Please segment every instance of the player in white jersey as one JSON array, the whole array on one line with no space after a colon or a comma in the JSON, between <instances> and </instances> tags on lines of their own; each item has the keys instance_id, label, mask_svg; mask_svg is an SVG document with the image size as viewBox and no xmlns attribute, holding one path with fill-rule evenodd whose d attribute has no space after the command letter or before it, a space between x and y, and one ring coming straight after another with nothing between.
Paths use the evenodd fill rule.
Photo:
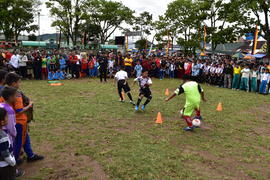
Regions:
<instances>
[{"instance_id":1,"label":"player in white jersey","mask_svg":"<svg viewBox=\"0 0 270 180\"><path fill-rule=\"evenodd\" d=\"M143 97L147 98L147 99L143 105L142 105L141 109L144 111L147 104L151 101L152 97L152 92L151 94L150 86L152 85L152 81L150 77L148 77L148 72L147 70L143 70L142 75L134 80L134 82L138 82L139 88L140 86L140 91L138 100L136 105L135 110L138 111L139 109L140 104L143 98Z\"/></svg>"},{"instance_id":2,"label":"player in white jersey","mask_svg":"<svg viewBox=\"0 0 270 180\"><path fill-rule=\"evenodd\" d=\"M123 89L125 93L126 93L130 100L130 103L134 105L135 105L134 100L133 102L132 96L130 92L131 90L129 86L127 81L128 77L128 76L127 72L123 70L124 68L125 67L121 67L120 69L121 70L117 72L115 76L115 83L117 80L118 93L120 97L120 101L123 102L124 102L124 99L122 93L122 89Z\"/></svg>"}]
</instances>

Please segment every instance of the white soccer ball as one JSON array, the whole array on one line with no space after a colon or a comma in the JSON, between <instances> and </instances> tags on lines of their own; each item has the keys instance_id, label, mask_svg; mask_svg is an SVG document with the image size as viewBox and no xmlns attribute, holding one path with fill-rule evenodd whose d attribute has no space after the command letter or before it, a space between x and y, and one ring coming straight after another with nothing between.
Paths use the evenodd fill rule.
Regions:
<instances>
[{"instance_id":1,"label":"white soccer ball","mask_svg":"<svg viewBox=\"0 0 270 180\"><path fill-rule=\"evenodd\" d=\"M201 125L201 121L199 119L195 119L192 121L192 125L196 127L199 127Z\"/></svg>"}]
</instances>

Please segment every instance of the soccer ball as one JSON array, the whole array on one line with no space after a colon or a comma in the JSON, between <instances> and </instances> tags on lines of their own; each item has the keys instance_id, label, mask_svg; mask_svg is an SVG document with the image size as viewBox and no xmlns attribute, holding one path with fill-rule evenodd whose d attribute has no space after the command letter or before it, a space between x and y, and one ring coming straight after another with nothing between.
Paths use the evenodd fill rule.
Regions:
<instances>
[{"instance_id":1,"label":"soccer ball","mask_svg":"<svg viewBox=\"0 0 270 180\"><path fill-rule=\"evenodd\" d=\"M195 119L192 121L192 125L196 127L199 127L201 125L201 121L199 119Z\"/></svg>"}]
</instances>

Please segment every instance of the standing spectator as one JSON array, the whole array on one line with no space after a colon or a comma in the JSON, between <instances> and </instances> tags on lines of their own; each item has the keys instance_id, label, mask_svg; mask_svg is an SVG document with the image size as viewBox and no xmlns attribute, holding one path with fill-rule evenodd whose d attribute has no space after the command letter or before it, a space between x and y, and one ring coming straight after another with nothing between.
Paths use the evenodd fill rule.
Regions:
<instances>
[{"instance_id":1,"label":"standing spectator","mask_svg":"<svg viewBox=\"0 0 270 180\"><path fill-rule=\"evenodd\" d=\"M239 65L240 64L236 64L234 68L233 75L234 76L233 79L232 89L234 90L239 89L239 82L240 78L241 68Z\"/></svg>"},{"instance_id":2,"label":"standing spectator","mask_svg":"<svg viewBox=\"0 0 270 180\"><path fill-rule=\"evenodd\" d=\"M42 58L42 78L44 81L47 77L47 59L44 55Z\"/></svg>"},{"instance_id":3,"label":"standing spectator","mask_svg":"<svg viewBox=\"0 0 270 180\"><path fill-rule=\"evenodd\" d=\"M268 72L270 71L267 69L262 69L261 80L259 93L261 94L265 94L263 95L267 94L267 85L270 81L270 76Z\"/></svg>"},{"instance_id":4,"label":"standing spectator","mask_svg":"<svg viewBox=\"0 0 270 180\"><path fill-rule=\"evenodd\" d=\"M114 67L115 61L114 61L112 56L110 56L109 59L108 63L109 77L112 78L113 77Z\"/></svg>"},{"instance_id":5,"label":"standing spectator","mask_svg":"<svg viewBox=\"0 0 270 180\"><path fill-rule=\"evenodd\" d=\"M128 74L128 77L131 77L132 68L133 60L130 55L129 53L126 58L124 60L125 70Z\"/></svg>"},{"instance_id":6,"label":"standing spectator","mask_svg":"<svg viewBox=\"0 0 270 180\"><path fill-rule=\"evenodd\" d=\"M36 80L42 80L42 58L38 52L34 57L34 65L33 63L34 67L34 76Z\"/></svg>"},{"instance_id":7,"label":"standing spectator","mask_svg":"<svg viewBox=\"0 0 270 180\"><path fill-rule=\"evenodd\" d=\"M26 54L25 53L21 53L21 57L19 59L19 68L20 74L23 78L27 78L27 66L28 58Z\"/></svg>"},{"instance_id":8,"label":"standing spectator","mask_svg":"<svg viewBox=\"0 0 270 180\"><path fill-rule=\"evenodd\" d=\"M9 63L11 66L12 70L16 72L17 73L19 73L19 58L20 58L19 54L15 51L13 55L12 55L10 60Z\"/></svg>"},{"instance_id":9,"label":"standing spectator","mask_svg":"<svg viewBox=\"0 0 270 180\"><path fill-rule=\"evenodd\" d=\"M90 77L94 77L94 67L95 63L93 59L93 58L88 62L89 76Z\"/></svg>"},{"instance_id":10,"label":"standing spectator","mask_svg":"<svg viewBox=\"0 0 270 180\"><path fill-rule=\"evenodd\" d=\"M175 68L175 63L176 62L172 61L169 66L169 74L170 78L174 78L175 76L175 72L176 66Z\"/></svg>"},{"instance_id":11,"label":"standing spectator","mask_svg":"<svg viewBox=\"0 0 270 180\"><path fill-rule=\"evenodd\" d=\"M79 70L77 64L77 63L80 64L79 61L78 57L73 53L69 56L69 58L71 69L72 78L79 78Z\"/></svg>"},{"instance_id":12,"label":"standing spectator","mask_svg":"<svg viewBox=\"0 0 270 180\"><path fill-rule=\"evenodd\" d=\"M198 82L199 78L200 68L198 63L197 65L197 61L194 61L193 63L191 75L192 76L192 80Z\"/></svg>"},{"instance_id":13,"label":"standing spectator","mask_svg":"<svg viewBox=\"0 0 270 180\"><path fill-rule=\"evenodd\" d=\"M256 92L257 90L257 81L259 74L258 69L255 65L252 70L251 77L251 90L252 92Z\"/></svg>"},{"instance_id":14,"label":"standing spectator","mask_svg":"<svg viewBox=\"0 0 270 180\"><path fill-rule=\"evenodd\" d=\"M231 89L232 82L233 70L233 66L227 61L225 64L223 72L224 74L224 88L228 88Z\"/></svg>"},{"instance_id":15,"label":"standing spectator","mask_svg":"<svg viewBox=\"0 0 270 180\"><path fill-rule=\"evenodd\" d=\"M135 69L136 73L136 78L140 77L143 69L140 63L140 61L137 61L137 63L134 69Z\"/></svg>"},{"instance_id":16,"label":"standing spectator","mask_svg":"<svg viewBox=\"0 0 270 180\"><path fill-rule=\"evenodd\" d=\"M108 69L107 71L108 65L108 60L106 56L104 55L106 54L101 54L101 56L99 58L99 66L100 78L100 82L103 82L103 78L105 83L106 81L107 83L107 73Z\"/></svg>"},{"instance_id":17,"label":"standing spectator","mask_svg":"<svg viewBox=\"0 0 270 180\"><path fill-rule=\"evenodd\" d=\"M65 71L66 67L66 61L61 55L59 61L60 67L60 71Z\"/></svg>"},{"instance_id":18,"label":"standing spectator","mask_svg":"<svg viewBox=\"0 0 270 180\"><path fill-rule=\"evenodd\" d=\"M240 89L243 90L247 91L248 93L249 89L249 82L250 74L250 70L247 64L243 67L245 68L241 70L242 75L240 83Z\"/></svg>"}]
</instances>

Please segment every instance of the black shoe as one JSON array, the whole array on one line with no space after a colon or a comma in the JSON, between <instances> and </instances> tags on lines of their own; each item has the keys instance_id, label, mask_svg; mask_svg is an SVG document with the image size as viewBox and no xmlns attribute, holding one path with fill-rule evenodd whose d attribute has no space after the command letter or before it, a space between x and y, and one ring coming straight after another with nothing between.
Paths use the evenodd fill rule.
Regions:
<instances>
[{"instance_id":1,"label":"black shoe","mask_svg":"<svg viewBox=\"0 0 270 180\"><path fill-rule=\"evenodd\" d=\"M25 174L25 171L24 170L16 169L16 175L15 173L16 178L21 177Z\"/></svg>"},{"instance_id":2,"label":"black shoe","mask_svg":"<svg viewBox=\"0 0 270 180\"><path fill-rule=\"evenodd\" d=\"M35 154L35 155L30 158L27 158L28 163L29 162L33 162L41 160L45 159L44 158L44 156Z\"/></svg>"}]
</instances>

